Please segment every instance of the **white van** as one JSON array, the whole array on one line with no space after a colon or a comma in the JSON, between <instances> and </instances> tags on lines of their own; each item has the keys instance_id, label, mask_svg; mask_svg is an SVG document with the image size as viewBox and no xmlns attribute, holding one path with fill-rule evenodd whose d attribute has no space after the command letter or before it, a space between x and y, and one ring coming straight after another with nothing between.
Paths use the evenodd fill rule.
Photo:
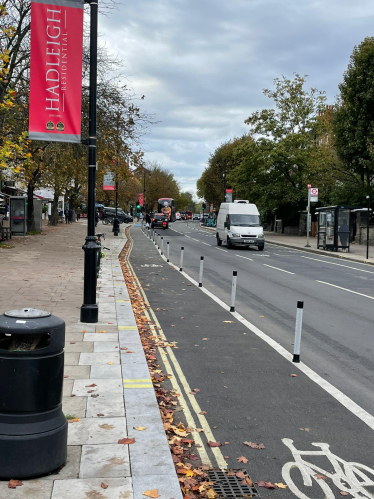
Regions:
<instances>
[{"instance_id":1,"label":"white van","mask_svg":"<svg viewBox=\"0 0 374 499\"><path fill-rule=\"evenodd\" d=\"M258 210L255 204L251 204L246 200L240 200L233 203L221 203L217 219L216 236L218 246L221 246L223 240L227 244L227 248L231 248L236 245L247 246L256 246L260 252L264 250L265 239Z\"/></svg>"}]
</instances>

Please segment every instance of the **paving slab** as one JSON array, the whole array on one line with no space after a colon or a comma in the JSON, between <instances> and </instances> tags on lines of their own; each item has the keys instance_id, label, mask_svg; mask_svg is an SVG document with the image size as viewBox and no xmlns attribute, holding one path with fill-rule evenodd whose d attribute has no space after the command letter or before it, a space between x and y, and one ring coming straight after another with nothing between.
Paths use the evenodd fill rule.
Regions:
<instances>
[{"instance_id":1,"label":"paving slab","mask_svg":"<svg viewBox=\"0 0 374 499\"><path fill-rule=\"evenodd\" d=\"M63 382L63 396L70 396L72 393L73 386L74 380L72 379L64 379Z\"/></svg>"},{"instance_id":2,"label":"paving slab","mask_svg":"<svg viewBox=\"0 0 374 499\"><path fill-rule=\"evenodd\" d=\"M101 341L94 345L94 352L113 352L118 351L119 347L119 342L117 341Z\"/></svg>"},{"instance_id":3,"label":"paving slab","mask_svg":"<svg viewBox=\"0 0 374 499\"><path fill-rule=\"evenodd\" d=\"M103 444L117 444L118 440L127 436L126 421L125 417L106 418L104 419L99 417L97 418L86 418L78 422L70 423L69 426L68 445Z\"/></svg>"},{"instance_id":4,"label":"paving slab","mask_svg":"<svg viewBox=\"0 0 374 499\"><path fill-rule=\"evenodd\" d=\"M69 379L86 379L90 377L90 366L66 366L65 364L64 371L64 375L68 376Z\"/></svg>"},{"instance_id":5,"label":"paving slab","mask_svg":"<svg viewBox=\"0 0 374 499\"><path fill-rule=\"evenodd\" d=\"M86 478L88 479L66 480L63 481L59 480L55 481L53 488L52 499L133 499L132 484L131 478L108 478L104 481L100 478ZM109 488L103 489L101 485L104 482Z\"/></svg>"},{"instance_id":6,"label":"paving slab","mask_svg":"<svg viewBox=\"0 0 374 499\"><path fill-rule=\"evenodd\" d=\"M86 417L97 417L98 414L104 414L105 417L123 416L125 415L124 400L122 393L110 392L112 393L107 393L102 396L95 397L88 397L87 406Z\"/></svg>"},{"instance_id":7,"label":"paving slab","mask_svg":"<svg viewBox=\"0 0 374 499\"><path fill-rule=\"evenodd\" d=\"M92 378L101 379L105 379L109 378L114 379L121 379L121 366L119 365L100 365L98 366L91 366L91 374Z\"/></svg>"},{"instance_id":8,"label":"paving slab","mask_svg":"<svg viewBox=\"0 0 374 499\"><path fill-rule=\"evenodd\" d=\"M65 354L64 360L65 366L70 366L68 365L76 366L78 365L80 353L65 353Z\"/></svg>"},{"instance_id":9,"label":"paving slab","mask_svg":"<svg viewBox=\"0 0 374 499\"><path fill-rule=\"evenodd\" d=\"M81 459L82 446L75 446L67 445L67 460L64 466L63 466L55 473L49 475L43 476L43 480L56 480L75 479L79 477L79 471Z\"/></svg>"},{"instance_id":10,"label":"paving slab","mask_svg":"<svg viewBox=\"0 0 374 499\"><path fill-rule=\"evenodd\" d=\"M8 481L0 481L0 499L8 499L12 498L21 499L51 499L53 484L53 480L24 480L23 485L14 489L8 489Z\"/></svg>"},{"instance_id":11,"label":"paving slab","mask_svg":"<svg viewBox=\"0 0 374 499\"><path fill-rule=\"evenodd\" d=\"M73 394L79 397L88 397L91 393L98 394L101 396L108 394L116 393L122 395L122 384L121 379L99 379L92 378L88 379L80 380L75 380L73 387ZM97 385L95 386L89 386L91 385Z\"/></svg>"},{"instance_id":12,"label":"paving slab","mask_svg":"<svg viewBox=\"0 0 374 499\"><path fill-rule=\"evenodd\" d=\"M82 457L79 475L80 478L100 477L104 478L113 477L111 478L130 477L130 467L128 446L124 446L116 444L107 444L103 445L82 445Z\"/></svg>"},{"instance_id":13,"label":"paving slab","mask_svg":"<svg viewBox=\"0 0 374 499\"><path fill-rule=\"evenodd\" d=\"M65 349L65 353L76 352L81 353L83 352L90 353L94 351L94 346L93 342L86 342L80 341L78 342L67 342L66 341L64 351Z\"/></svg>"},{"instance_id":14,"label":"paving slab","mask_svg":"<svg viewBox=\"0 0 374 499\"><path fill-rule=\"evenodd\" d=\"M84 418L86 415L87 397L64 396L62 402L62 406L63 412L66 416L68 415L73 416L76 418Z\"/></svg>"},{"instance_id":15,"label":"paving slab","mask_svg":"<svg viewBox=\"0 0 374 499\"><path fill-rule=\"evenodd\" d=\"M86 333L82 336L84 336L83 340L84 342L88 341L97 342L105 342L118 341L118 330L117 333Z\"/></svg>"},{"instance_id":16,"label":"paving slab","mask_svg":"<svg viewBox=\"0 0 374 499\"><path fill-rule=\"evenodd\" d=\"M118 364L120 363L119 358L119 353L115 352L107 352L103 353L84 353L80 354L79 362L79 365L108 365L108 363ZM79 355L79 354L69 354L72 355Z\"/></svg>"},{"instance_id":17,"label":"paving slab","mask_svg":"<svg viewBox=\"0 0 374 499\"><path fill-rule=\"evenodd\" d=\"M144 491L156 489L159 495L158 499L182 499L182 495L179 483L175 476L157 475L146 475L142 476L133 476L133 499L145 499L143 493Z\"/></svg>"}]
</instances>

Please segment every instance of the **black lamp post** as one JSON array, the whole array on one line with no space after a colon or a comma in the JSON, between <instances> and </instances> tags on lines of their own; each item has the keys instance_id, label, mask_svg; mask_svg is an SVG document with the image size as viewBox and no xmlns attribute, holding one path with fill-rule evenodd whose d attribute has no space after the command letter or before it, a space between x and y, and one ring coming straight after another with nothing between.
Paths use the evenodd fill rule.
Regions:
<instances>
[{"instance_id":1,"label":"black lamp post","mask_svg":"<svg viewBox=\"0 0 374 499\"><path fill-rule=\"evenodd\" d=\"M98 0L86 0L90 5L90 69L89 114L89 138L84 142L89 146L88 157L88 213L87 236L83 247L84 253L84 294L80 317L81 322L92 323L98 322L98 306L96 303L96 288L97 282L96 267L98 247L95 234L95 194L96 172L96 111L97 89L97 51L98 17Z\"/></svg>"},{"instance_id":2,"label":"black lamp post","mask_svg":"<svg viewBox=\"0 0 374 499\"><path fill-rule=\"evenodd\" d=\"M118 211L118 178L116 174L115 197L115 217L113 221L113 229L114 236L118 236L118 235L120 231L117 209Z\"/></svg>"},{"instance_id":3,"label":"black lamp post","mask_svg":"<svg viewBox=\"0 0 374 499\"><path fill-rule=\"evenodd\" d=\"M367 261L369 258L369 226L370 208L370 196L368 195L366 196L367 204L367 241L366 256Z\"/></svg>"},{"instance_id":4,"label":"black lamp post","mask_svg":"<svg viewBox=\"0 0 374 499\"><path fill-rule=\"evenodd\" d=\"M146 196L146 172L148 172L148 178L152 177L151 176L151 173L145 168L143 168L143 208L146 213L146 204L145 200Z\"/></svg>"}]
</instances>

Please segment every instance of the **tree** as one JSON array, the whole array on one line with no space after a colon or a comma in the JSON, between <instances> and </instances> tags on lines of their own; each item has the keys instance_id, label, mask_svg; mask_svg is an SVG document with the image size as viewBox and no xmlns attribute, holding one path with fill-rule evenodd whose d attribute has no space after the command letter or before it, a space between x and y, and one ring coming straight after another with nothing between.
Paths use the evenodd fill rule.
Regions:
<instances>
[{"instance_id":1,"label":"tree","mask_svg":"<svg viewBox=\"0 0 374 499\"><path fill-rule=\"evenodd\" d=\"M338 191L347 193L351 191L356 201L365 204L365 196L372 193L372 187L374 176L374 37L368 37L359 45L354 47L348 67L343 76L343 81L339 86L340 93L333 119L335 138L335 145L337 152L345 167L347 174L347 183L342 190L339 186Z\"/></svg>"},{"instance_id":2,"label":"tree","mask_svg":"<svg viewBox=\"0 0 374 499\"><path fill-rule=\"evenodd\" d=\"M146 187L146 199L147 209L151 211L157 208L157 202L160 197L170 197L176 199L179 194L179 186L172 173L168 170L164 168L157 162L151 162L146 165L146 169L152 174L147 180ZM135 175L140 181L142 187L140 193L143 189L143 168L139 168L135 173Z\"/></svg>"},{"instance_id":3,"label":"tree","mask_svg":"<svg viewBox=\"0 0 374 499\"><path fill-rule=\"evenodd\" d=\"M177 211L190 211L195 212L196 210L196 204L194 200L193 199L193 194L189 192L180 192L176 198L175 201L175 206Z\"/></svg>"}]
</instances>

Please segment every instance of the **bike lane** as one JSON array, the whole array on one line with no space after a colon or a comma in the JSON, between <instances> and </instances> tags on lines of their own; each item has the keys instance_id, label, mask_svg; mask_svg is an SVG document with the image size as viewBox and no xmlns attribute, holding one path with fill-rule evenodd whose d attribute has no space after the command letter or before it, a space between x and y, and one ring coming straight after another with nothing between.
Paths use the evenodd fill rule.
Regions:
<instances>
[{"instance_id":1,"label":"bike lane","mask_svg":"<svg viewBox=\"0 0 374 499\"><path fill-rule=\"evenodd\" d=\"M205 417L215 440L224 444L219 449L229 468L245 468L253 481L285 484L288 488L274 490L258 487L262 498L284 498L317 499L341 497L374 497L374 472L373 437L374 419L367 414L367 424L357 416L359 409L352 403L345 407L269 345L162 259L151 241L144 236L138 228L130 231L135 245L130 260L141 285L168 341L176 341L179 349L173 350L178 368L173 371L179 382L197 428L202 427L198 409L206 411ZM206 432L200 432L200 436L214 465L215 457L207 443ZM266 449L255 449L242 442L262 443ZM356 462L368 468L360 470L349 462ZM238 463L237 459L243 455L248 463ZM368 492L358 482L366 482ZM189 392L195 388L200 390L193 395Z\"/></svg>"}]
</instances>

